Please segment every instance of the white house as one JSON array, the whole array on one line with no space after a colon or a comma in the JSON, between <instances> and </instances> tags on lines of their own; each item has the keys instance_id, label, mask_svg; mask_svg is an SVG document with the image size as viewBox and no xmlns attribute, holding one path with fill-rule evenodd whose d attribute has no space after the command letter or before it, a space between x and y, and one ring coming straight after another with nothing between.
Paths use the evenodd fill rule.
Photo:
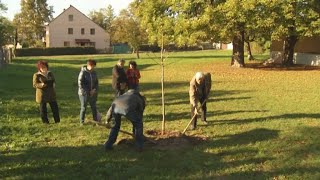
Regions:
<instances>
[{"instance_id":1,"label":"white house","mask_svg":"<svg viewBox=\"0 0 320 180\"><path fill-rule=\"evenodd\" d=\"M77 9L71 5L46 26L46 47L77 47L81 46L86 47L95 47L99 51L105 52L109 51L110 47L110 35L101 27L95 23L89 18Z\"/></svg>"}]
</instances>

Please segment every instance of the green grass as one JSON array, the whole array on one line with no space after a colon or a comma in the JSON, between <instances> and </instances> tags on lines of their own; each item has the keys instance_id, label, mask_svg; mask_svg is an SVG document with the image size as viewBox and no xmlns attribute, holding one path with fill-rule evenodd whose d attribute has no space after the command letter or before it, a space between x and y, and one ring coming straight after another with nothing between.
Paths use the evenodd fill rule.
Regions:
<instances>
[{"instance_id":1,"label":"green grass","mask_svg":"<svg viewBox=\"0 0 320 180\"><path fill-rule=\"evenodd\" d=\"M320 123L319 82L320 72L316 70L304 71L287 71L244 68L240 69L230 67L230 51L200 51L196 52L182 52L169 54L165 71L166 107L167 131L182 131L190 119L189 115L188 88L189 82L196 71L209 71L213 78L213 88L208 107L208 126L200 126L193 132L187 131L188 135L202 135L208 137L207 141L198 145L171 149L159 150L147 144L143 153L136 153L131 145L117 145L113 151L105 153L102 145L110 132L105 128L91 125L79 126L79 102L77 94L77 77L81 66L89 57L98 61L97 73L100 79L100 88L98 102L99 111L104 113L113 99L113 92L111 88L111 70L118 58L135 59L134 55L113 55L67 56L18 58L11 64L0 70L0 178L19 179L212 179L320 179ZM35 97L35 91L32 87L32 75L36 71L35 64L38 59L47 59L57 81L58 102L62 119L60 124L43 125L39 117ZM151 59L154 55L141 54L141 59L137 60L142 75L141 88L147 97L148 105L145 111L144 122L145 130L161 130L161 110L160 67ZM131 127L130 123L124 119L122 129L130 131ZM127 135L120 134L118 139L131 139ZM91 118L90 109L87 113L87 118ZM267 59L265 54L259 59ZM49 112L50 121L54 122Z\"/></svg>"}]
</instances>

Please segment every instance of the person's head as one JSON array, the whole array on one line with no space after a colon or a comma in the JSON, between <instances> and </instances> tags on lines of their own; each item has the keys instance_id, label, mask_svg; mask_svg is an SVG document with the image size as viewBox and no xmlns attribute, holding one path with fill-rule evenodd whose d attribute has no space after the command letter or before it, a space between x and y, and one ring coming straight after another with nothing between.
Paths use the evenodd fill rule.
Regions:
<instances>
[{"instance_id":1,"label":"person's head","mask_svg":"<svg viewBox=\"0 0 320 180\"><path fill-rule=\"evenodd\" d=\"M198 84L201 84L203 82L204 78L204 73L202 72L197 72L195 76L195 79Z\"/></svg>"},{"instance_id":2,"label":"person's head","mask_svg":"<svg viewBox=\"0 0 320 180\"><path fill-rule=\"evenodd\" d=\"M94 60L89 59L88 61L87 59L87 68L89 71L93 70L96 65L96 61Z\"/></svg>"},{"instance_id":3,"label":"person's head","mask_svg":"<svg viewBox=\"0 0 320 180\"><path fill-rule=\"evenodd\" d=\"M39 60L41 61L38 61L37 66L38 71L43 72L41 73L46 73L48 71L49 67L48 62L43 60Z\"/></svg>"},{"instance_id":4,"label":"person's head","mask_svg":"<svg viewBox=\"0 0 320 180\"><path fill-rule=\"evenodd\" d=\"M138 68L137 67L137 63L134 61L130 61L129 64L129 68L134 69Z\"/></svg>"},{"instance_id":5,"label":"person's head","mask_svg":"<svg viewBox=\"0 0 320 180\"><path fill-rule=\"evenodd\" d=\"M124 59L120 59L120 61L119 59L117 65L121 67L124 67L125 61Z\"/></svg>"}]
</instances>

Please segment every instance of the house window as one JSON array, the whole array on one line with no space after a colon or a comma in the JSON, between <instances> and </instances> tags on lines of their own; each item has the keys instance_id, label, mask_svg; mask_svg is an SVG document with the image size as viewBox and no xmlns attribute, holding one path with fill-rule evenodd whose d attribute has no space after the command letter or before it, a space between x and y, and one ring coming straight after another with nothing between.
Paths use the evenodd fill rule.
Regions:
<instances>
[{"instance_id":1,"label":"house window","mask_svg":"<svg viewBox=\"0 0 320 180\"><path fill-rule=\"evenodd\" d=\"M73 34L73 28L68 28L68 34Z\"/></svg>"},{"instance_id":2,"label":"house window","mask_svg":"<svg viewBox=\"0 0 320 180\"><path fill-rule=\"evenodd\" d=\"M85 28L81 28L81 34L84 35L85 33Z\"/></svg>"},{"instance_id":3,"label":"house window","mask_svg":"<svg viewBox=\"0 0 320 180\"><path fill-rule=\"evenodd\" d=\"M73 15L69 15L69 21L73 21Z\"/></svg>"},{"instance_id":4,"label":"house window","mask_svg":"<svg viewBox=\"0 0 320 180\"><path fill-rule=\"evenodd\" d=\"M93 35L95 34L95 29L93 28L90 29L90 34Z\"/></svg>"},{"instance_id":5,"label":"house window","mask_svg":"<svg viewBox=\"0 0 320 180\"><path fill-rule=\"evenodd\" d=\"M64 41L64 47L70 47L70 42L68 41Z\"/></svg>"}]
</instances>

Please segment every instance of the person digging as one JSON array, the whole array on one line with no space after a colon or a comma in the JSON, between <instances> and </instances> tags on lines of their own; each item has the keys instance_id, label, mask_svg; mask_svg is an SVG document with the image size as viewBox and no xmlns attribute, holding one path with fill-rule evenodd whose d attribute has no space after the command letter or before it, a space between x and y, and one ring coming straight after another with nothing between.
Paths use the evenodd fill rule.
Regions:
<instances>
[{"instance_id":1,"label":"person digging","mask_svg":"<svg viewBox=\"0 0 320 180\"><path fill-rule=\"evenodd\" d=\"M193 118L192 124L190 128L192 130L196 129L197 123L197 114L201 115L201 119L203 123L207 125L206 115L207 109L206 104L211 88L211 74L209 73L197 72L190 82L190 86L189 93L191 108L191 118ZM199 108L198 106L199 102L201 104Z\"/></svg>"},{"instance_id":2,"label":"person digging","mask_svg":"<svg viewBox=\"0 0 320 180\"><path fill-rule=\"evenodd\" d=\"M146 105L145 101L145 97L141 95L138 91L134 90L130 90L124 94L117 97L112 103L107 113L107 121L106 125L109 126L112 118L115 124L111 128L109 136L104 146L106 151L111 150L113 145L116 141L120 129L121 123L121 116L125 116L129 120L130 120L133 126L133 132L136 143L137 150L142 151L145 138L143 134L143 113Z\"/></svg>"}]
</instances>

